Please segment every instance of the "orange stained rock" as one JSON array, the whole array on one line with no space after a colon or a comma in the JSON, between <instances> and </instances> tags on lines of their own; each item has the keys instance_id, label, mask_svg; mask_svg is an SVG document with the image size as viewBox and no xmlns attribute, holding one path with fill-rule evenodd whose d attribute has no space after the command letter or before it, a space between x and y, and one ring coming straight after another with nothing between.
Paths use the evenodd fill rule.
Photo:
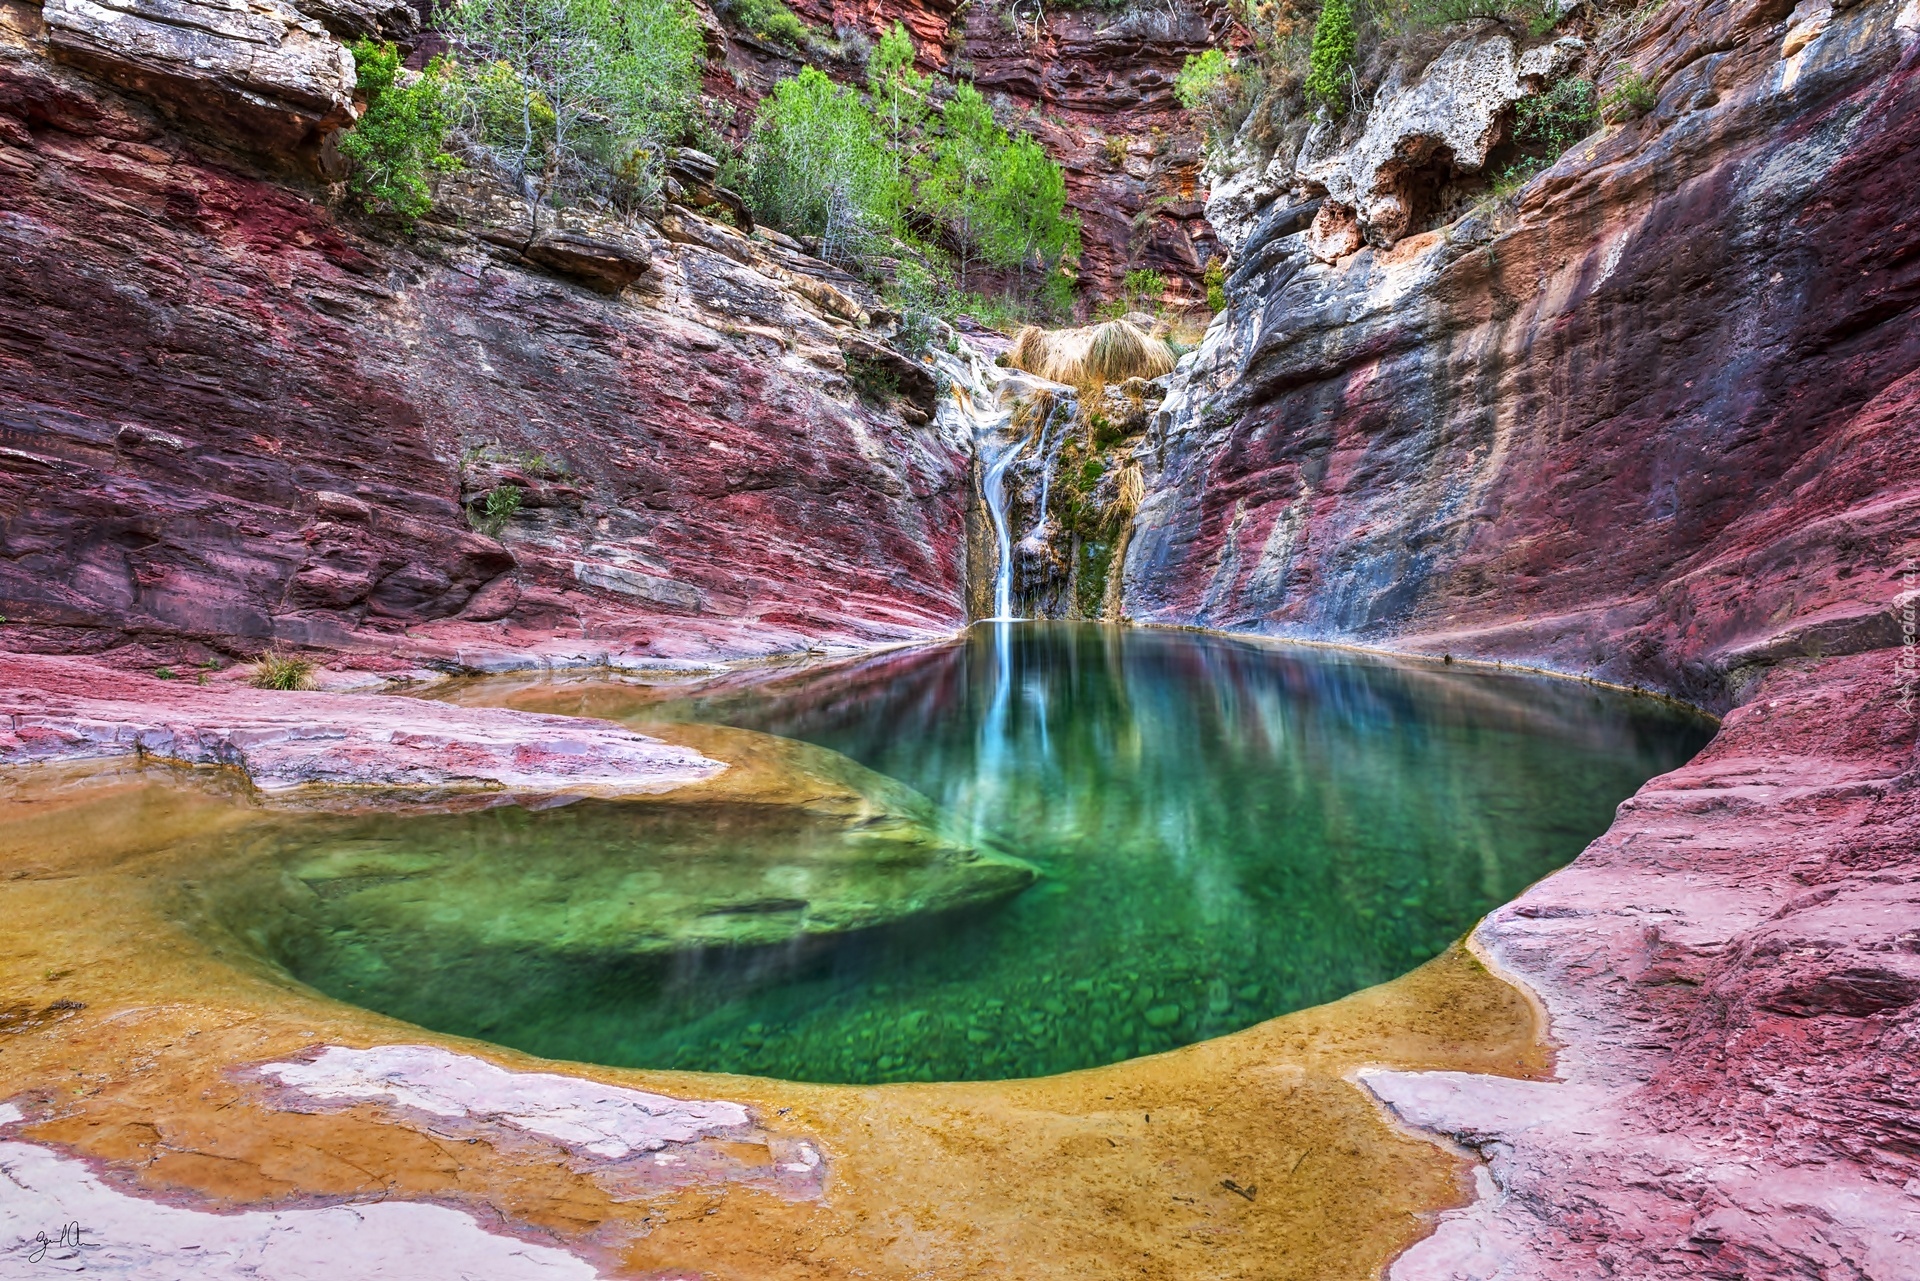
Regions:
<instances>
[{"instance_id":1,"label":"orange stained rock","mask_svg":"<svg viewBox=\"0 0 1920 1281\"><path fill-rule=\"evenodd\" d=\"M124 1189L210 1209L419 1198L470 1210L483 1224L572 1248L612 1275L767 1281L788 1278L1365 1278L1426 1231L1434 1213L1467 1200L1464 1160L1393 1128L1348 1076L1367 1064L1543 1076L1550 1065L1530 1003L1459 948L1390 984L1172 1053L1046 1079L856 1088L555 1063L415 1027L320 996L244 948L191 926L182 887L194 877L193 843L214 832L289 821L207 772L65 767L19 771L0 794L0 918L11 923L0 959L0 1094L34 1119L12 1135L93 1159ZM700 1172L647 1181L620 1178L530 1134L441 1125L368 1103L327 1111L278 1096L247 1069L327 1043L361 1047L398 1042L443 1046L517 1070L558 1071L681 1097L743 1101L757 1116L757 1133L701 1143ZM770 1177L771 1143L805 1138L825 1153L828 1175L818 1197L797 1196Z\"/></svg>"}]
</instances>

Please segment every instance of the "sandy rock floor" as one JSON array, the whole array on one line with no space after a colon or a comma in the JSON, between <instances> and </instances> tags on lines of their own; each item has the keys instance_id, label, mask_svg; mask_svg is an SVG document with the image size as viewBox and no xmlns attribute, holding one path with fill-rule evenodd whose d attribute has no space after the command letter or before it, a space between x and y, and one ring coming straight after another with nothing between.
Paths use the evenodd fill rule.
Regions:
<instances>
[{"instance_id":1,"label":"sandy rock floor","mask_svg":"<svg viewBox=\"0 0 1920 1281\"><path fill-rule=\"evenodd\" d=\"M1548 1066L1528 1001L1458 951L1382 988L1169 1055L1040 1081L858 1088L578 1067L428 1033L318 996L240 950L196 932L176 909L182 845L262 820L260 808L207 771L65 765L13 772L0 811L0 916L13 923L0 963L1 1166L20 1194L4 1200L6 1268L50 1238L44 1261L124 1276L320 1275L499 1276L795 1277L922 1276L1365 1277L1430 1228L1432 1214L1467 1199L1467 1162L1399 1131L1349 1076L1364 1065L1541 1076ZM58 1243L68 1223L81 1224L80 1248Z\"/></svg>"}]
</instances>

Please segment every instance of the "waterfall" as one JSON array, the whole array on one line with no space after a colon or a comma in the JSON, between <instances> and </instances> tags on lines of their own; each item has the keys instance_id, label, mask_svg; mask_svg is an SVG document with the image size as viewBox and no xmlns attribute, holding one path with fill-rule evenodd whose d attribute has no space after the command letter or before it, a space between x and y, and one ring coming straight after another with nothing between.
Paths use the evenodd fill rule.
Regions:
<instances>
[{"instance_id":1,"label":"waterfall","mask_svg":"<svg viewBox=\"0 0 1920 1281\"><path fill-rule=\"evenodd\" d=\"M1055 440L1051 452L1046 445L1055 420L1066 410L1066 420L1071 423L1077 407L1074 399L1068 395L1055 398L1039 434L1038 447L1042 457L1042 480L1034 527L1022 544L1031 543L1043 551L1051 480L1059 455L1065 444L1067 432L1063 429Z\"/></svg>"},{"instance_id":2,"label":"waterfall","mask_svg":"<svg viewBox=\"0 0 1920 1281\"><path fill-rule=\"evenodd\" d=\"M984 467L982 487L995 533L999 556L994 599L994 619L1002 621L1012 619L1012 590L1013 558L1008 517L1006 509L1005 473L1023 451L1027 442L1024 438L1017 438L996 457L989 459ZM987 459L986 442L982 442L982 458Z\"/></svg>"},{"instance_id":3,"label":"waterfall","mask_svg":"<svg viewBox=\"0 0 1920 1281\"><path fill-rule=\"evenodd\" d=\"M1013 582L1014 550L1008 511L1007 474L1033 441L1013 427L1014 408L1020 398L1044 394L1052 397L1052 407L1038 435L1044 469L1039 532L1043 532L1047 497L1054 462L1066 437L1063 430L1049 452L1046 444L1055 421L1065 409L1071 419L1072 389L997 366L964 342L956 352L934 352L934 364L950 381L954 394L941 405L940 420L957 437L969 438L981 467L981 496L989 512L998 555L991 622L1014 621Z\"/></svg>"}]
</instances>

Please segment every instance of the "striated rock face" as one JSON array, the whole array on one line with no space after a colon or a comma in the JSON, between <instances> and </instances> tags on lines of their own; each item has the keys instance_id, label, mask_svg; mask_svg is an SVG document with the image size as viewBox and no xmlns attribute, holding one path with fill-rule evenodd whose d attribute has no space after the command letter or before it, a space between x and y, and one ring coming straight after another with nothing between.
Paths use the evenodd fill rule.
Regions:
<instances>
[{"instance_id":1,"label":"striated rock face","mask_svg":"<svg viewBox=\"0 0 1920 1281\"><path fill-rule=\"evenodd\" d=\"M1363 1073L1362 1082L1399 1120L1478 1152L1479 1197L1391 1265L1394 1280L1599 1276L1908 1276L1918 1267L1915 1048L1916 733L1920 721L1920 236L1920 36L1895 2L1793 6L1781 0L1669 4L1623 51L1659 88L1652 112L1581 141L1518 196L1432 228L1397 178L1445 151L1444 179L1461 190L1491 153L1507 64L1484 41L1460 43L1335 158L1226 192L1222 220L1239 244L1228 309L1180 372L1156 428L1124 583L1133 617L1523 662L1653 686L1732 713L1702 756L1624 803L1609 834L1475 931L1479 952L1540 999L1560 1054L1555 1082L1501 1082L1473 1073Z\"/></svg>"},{"instance_id":2,"label":"striated rock face","mask_svg":"<svg viewBox=\"0 0 1920 1281\"><path fill-rule=\"evenodd\" d=\"M1668 8L1624 52L1661 86L1652 114L1579 142L1508 209L1493 205L1386 249L1366 248L1313 198L1276 197L1252 223L1229 283L1231 306L1187 365L1163 415L1125 574L1132 617L1526 660L1662 688L1723 708L1765 666L1795 655L1848 653L1896 644L1919 553L1920 229L1909 193L1920 188L1916 44L1887 0L1837 10L1820 33L1783 59L1789 5L1730 1ZM1379 189L1364 167L1346 169L1356 201ZM1436 119L1461 119L1445 95L1431 103ZM1448 56L1479 65L1470 43Z\"/></svg>"},{"instance_id":3,"label":"striated rock face","mask_svg":"<svg viewBox=\"0 0 1920 1281\"><path fill-rule=\"evenodd\" d=\"M167 3L156 0L48 0L42 12L51 54L116 86L141 93L168 114L219 129L229 143L274 153L315 146L325 133L354 119L351 96L355 81L352 56L317 23L279 0L239 0Z\"/></svg>"},{"instance_id":4,"label":"striated rock face","mask_svg":"<svg viewBox=\"0 0 1920 1281\"><path fill-rule=\"evenodd\" d=\"M890 405L867 404L845 379L846 350L877 350L855 282L805 255L678 209L653 229L579 214L531 225L524 203L470 174L447 185L423 236L409 246L364 239L298 189L256 178L178 142L144 106L45 60L34 11L8 7L15 44L0 68L0 584L6 646L58 650L145 646L154 662L291 642L361 653L365 662L500 664L508 652L572 663L767 652L816 642L857 644L946 633L962 622L967 446L928 421L930 382ZM490 493L515 485L522 501L493 538L468 526ZM182 102L129 54L99 54L157 103ZM258 86L213 79L206 89L236 111L259 105Z\"/></svg>"},{"instance_id":5,"label":"striated rock face","mask_svg":"<svg viewBox=\"0 0 1920 1281\"><path fill-rule=\"evenodd\" d=\"M1402 1119L1475 1147L1488 1160L1492 1195L1455 1214L1391 1267L1393 1281L1466 1277L1911 1275L1920 1258L1912 1227L1920 1210L1920 1024L1920 919L1913 892L1914 835L1920 828L1915 719L1886 654L1867 654L1769 675L1702 756L1625 801L1613 829L1572 865L1489 917L1475 935L1482 951L1542 997L1558 1049L1556 1082L1521 1082L1461 1073L1368 1073L1364 1083Z\"/></svg>"}]
</instances>

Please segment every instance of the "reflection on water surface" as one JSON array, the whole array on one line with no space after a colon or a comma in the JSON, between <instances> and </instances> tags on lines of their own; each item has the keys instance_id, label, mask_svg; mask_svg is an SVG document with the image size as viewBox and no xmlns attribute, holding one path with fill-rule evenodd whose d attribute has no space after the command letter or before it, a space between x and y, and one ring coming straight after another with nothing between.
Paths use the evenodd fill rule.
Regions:
<instances>
[{"instance_id":1,"label":"reflection on water surface","mask_svg":"<svg viewBox=\"0 0 1920 1281\"><path fill-rule=\"evenodd\" d=\"M889 791L884 816L800 815L776 807L587 803L555 810L328 822L255 857L219 912L304 980L340 997L444 1031L480 1036L544 1055L627 1065L737 1071L823 1081L979 1079L1062 1071L1170 1048L1383 982L1433 957L1484 913L1578 853L1644 779L1679 765L1707 741L1711 723L1653 700L1517 674L1407 667L1366 657L1186 633L1064 624L983 625L963 642L796 673L758 672L665 691L624 682L482 683L459 697L653 724L694 721L755 730L831 749L930 798L937 811Z\"/></svg>"}]
</instances>

